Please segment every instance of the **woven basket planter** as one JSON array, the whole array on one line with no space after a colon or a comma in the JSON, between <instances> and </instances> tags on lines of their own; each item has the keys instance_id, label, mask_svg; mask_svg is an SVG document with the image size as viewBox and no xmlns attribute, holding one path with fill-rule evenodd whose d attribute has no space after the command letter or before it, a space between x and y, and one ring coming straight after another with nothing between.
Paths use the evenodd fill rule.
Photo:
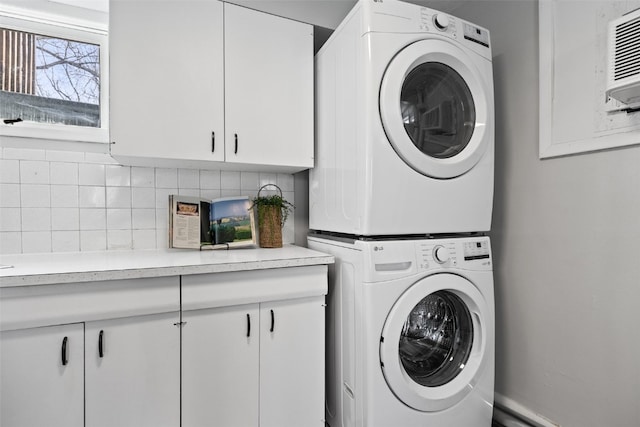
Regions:
<instances>
[{"instance_id":1,"label":"woven basket planter","mask_svg":"<svg viewBox=\"0 0 640 427\"><path fill-rule=\"evenodd\" d=\"M256 198L252 199L257 211L258 223L259 246L263 248L280 248L283 246L282 229L289 213L293 207L289 202L283 199L281 188L274 184L268 184L261 187ZM276 188L280 195L266 196L261 196L261 191L267 186L272 186Z\"/></svg>"},{"instance_id":2,"label":"woven basket planter","mask_svg":"<svg viewBox=\"0 0 640 427\"><path fill-rule=\"evenodd\" d=\"M259 246L265 248L279 248L283 246L282 237L282 219L281 208L274 206L259 206L258 209Z\"/></svg>"}]
</instances>

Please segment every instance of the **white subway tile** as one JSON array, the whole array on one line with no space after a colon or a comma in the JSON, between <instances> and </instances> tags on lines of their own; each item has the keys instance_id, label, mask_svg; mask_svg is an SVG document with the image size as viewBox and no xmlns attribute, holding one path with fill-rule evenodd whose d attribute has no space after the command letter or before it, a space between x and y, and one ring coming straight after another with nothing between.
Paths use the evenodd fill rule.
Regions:
<instances>
[{"instance_id":1,"label":"white subway tile","mask_svg":"<svg viewBox=\"0 0 640 427\"><path fill-rule=\"evenodd\" d=\"M50 180L51 184L70 185L78 185L79 181L79 172L78 163L55 162L50 163Z\"/></svg>"},{"instance_id":2,"label":"white subway tile","mask_svg":"<svg viewBox=\"0 0 640 427\"><path fill-rule=\"evenodd\" d=\"M168 240L168 229L166 228L160 228L156 229L156 248L163 249L163 248L167 248L169 247Z\"/></svg>"},{"instance_id":3,"label":"white subway tile","mask_svg":"<svg viewBox=\"0 0 640 427\"><path fill-rule=\"evenodd\" d=\"M221 171L221 190L240 190L241 186L240 172L230 171Z\"/></svg>"},{"instance_id":4,"label":"white subway tile","mask_svg":"<svg viewBox=\"0 0 640 427\"><path fill-rule=\"evenodd\" d=\"M18 148L4 147L3 152L3 158L7 159L28 160L45 160L46 158L45 150L35 149L24 149Z\"/></svg>"},{"instance_id":5,"label":"white subway tile","mask_svg":"<svg viewBox=\"0 0 640 427\"><path fill-rule=\"evenodd\" d=\"M132 248L132 230L107 230L107 250L123 250Z\"/></svg>"},{"instance_id":6,"label":"white subway tile","mask_svg":"<svg viewBox=\"0 0 640 427\"><path fill-rule=\"evenodd\" d=\"M80 232L76 230L74 231L52 231L52 252L76 252L80 250Z\"/></svg>"},{"instance_id":7,"label":"white subway tile","mask_svg":"<svg viewBox=\"0 0 640 427\"><path fill-rule=\"evenodd\" d=\"M115 209L107 208L107 231L116 230L131 230L132 221L131 217L132 213L131 209Z\"/></svg>"},{"instance_id":8,"label":"white subway tile","mask_svg":"<svg viewBox=\"0 0 640 427\"><path fill-rule=\"evenodd\" d=\"M19 208L21 205L20 188L20 184L0 184L0 207L7 208Z\"/></svg>"},{"instance_id":9,"label":"white subway tile","mask_svg":"<svg viewBox=\"0 0 640 427\"><path fill-rule=\"evenodd\" d=\"M156 225L156 209L138 209L134 208L132 211L132 227L134 230L147 229L155 229ZM155 233L154 235L154 245L155 243Z\"/></svg>"},{"instance_id":10,"label":"white subway tile","mask_svg":"<svg viewBox=\"0 0 640 427\"><path fill-rule=\"evenodd\" d=\"M79 207L79 187L75 185L51 185L51 207Z\"/></svg>"},{"instance_id":11,"label":"white subway tile","mask_svg":"<svg viewBox=\"0 0 640 427\"><path fill-rule=\"evenodd\" d=\"M118 164L118 162L109 155L104 153L99 153L85 152L85 161L88 163L111 164Z\"/></svg>"},{"instance_id":12,"label":"white subway tile","mask_svg":"<svg viewBox=\"0 0 640 427\"><path fill-rule=\"evenodd\" d=\"M0 159L0 183L20 183L19 160L12 160Z\"/></svg>"},{"instance_id":13,"label":"white subway tile","mask_svg":"<svg viewBox=\"0 0 640 427\"><path fill-rule=\"evenodd\" d=\"M21 231L25 232L38 231L51 231L51 210L48 208L27 208L25 209L21 209L22 219Z\"/></svg>"},{"instance_id":14,"label":"white subway tile","mask_svg":"<svg viewBox=\"0 0 640 427\"><path fill-rule=\"evenodd\" d=\"M38 161L24 160L20 162L20 182L23 184L50 184L50 163L46 161Z\"/></svg>"},{"instance_id":15,"label":"white subway tile","mask_svg":"<svg viewBox=\"0 0 640 427\"><path fill-rule=\"evenodd\" d=\"M132 204L131 199L131 187L106 187L106 206L109 208L131 208Z\"/></svg>"},{"instance_id":16,"label":"white subway tile","mask_svg":"<svg viewBox=\"0 0 640 427\"><path fill-rule=\"evenodd\" d=\"M233 197L240 196L242 195L239 189L237 190L230 189L228 190L222 189L221 192L221 196L222 198L227 197Z\"/></svg>"},{"instance_id":17,"label":"white subway tile","mask_svg":"<svg viewBox=\"0 0 640 427\"><path fill-rule=\"evenodd\" d=\"M51 227L53 231L59 231L80 230L79 209L77 208L71 208L65 207L63 208L51 208Z\"/></svg>"},{"instance_id":18,"label":"white subway tile","mask_svg":"<svg viewBox=\"0 0 640 427\"><path fill-rule=\"evenodd\" d=\"M106 230L106 209L86 208L80 208L80 231L89 230Z\"/></svg>"},{"instance_id":19,"label":"white subway tile","mask_svg":"<svg viewBox=\"0 0 640 427\"><path fill-rule=\"evenodd\" d=\"M106 230L93 230L91 231L81 231L80 236L80 251L102 251L107 249L107 239Z\"/></svg>"},{"instance_id":20,"label":"white subway tile","mask_svg":"<svg viewBox=\"0 0 640 427\"><path fill-rule=\"evenodd\" d=\"M157 187L155 198L156 208L164 209L168 209L169 203L169 195L173 195L178 194L178 188L158 189Z\"/></svg>"},{"instance_id":21,"label":"white subway tile","mask_svg":"<svg viewBox=\"0 0 640 427\"><path fill-rule=\"evenodd\" d=\"M18 254L22 252L22 232L0 232L0 254L6 255L11 254Z\"/></svg>"},{"instance_id":22,"label":"white subway tile","mask_svg":"<svg viewBox=\"0 0 640 427\"><path fill-rule=\"evenodd\" d=\"M205 199L210 200L216 199L221 197L221 192L219 189L215 190L202 190L201 188L200 193L200 197Z\"/></svg>"},{"instance_id":23,"label":"white subway tile","mask_svg":"<svg viewBox=\"0 0 640 427\"><path fill-rule=\"evenodd\" d=\"M199 177L200 179L199 170L193 169L178 169L178 187L180 190L185 189L199 189L200 186Z\"/></svg>"},{"instance_id":24,"label":"white subway tile","mask_svg":"<svg viewBox=\"0 0 640 427\"><path fill-rule=\"evenodd\" d=\"M156 228L159 229L167 229L168 227L169 222L168 217L169 219L168 209L155 209L156 215L155 214L156 219Z\"/></svg>"},{"instance_id":25,"label":"white subway tile","mask_svg":"<svg viewBox=\"0 0 640 427\"><path fill-rule=\"evenodd\" d=\"M0 208L0 232L21 232L21 208Z\"/></svg>"},{"instance_id":26,"label":"white subway tile","mask_svg":"<svg viewBox=\"0 0 640 427\"><path fill-rule=\"evenodd\" d=\"M261 187L268 184L277 184L277 174L275 173L260 173L260 187ZM275 189L275 187L269 185L268 189L272 189L271 190Z\"/></svg>"},{"instance_id":27,"label":"white subway tile","mask_svg":"<svg viewBox=\"0 0 640 427\"><path fill-rule=\"evenodd\" d=\"M260 187L259 182L259 173L255 172L241 172L241 185L240 189L244 191L254 191L256 194Z\"/></svg>"},{"instance_id":28,"label":"white subway tile","mask_svg":"<svg viewBox=\"0 0 640 427\"><path fill-rule=\"evenodd\" d=\"M178 192L179 195L184 196L199 197L200 195L200 190L198 189L179 189Z\"/></svg>"},{"instance_id":29,"label":"white subway tile","mask_svg":"<svg viewBox=\"0 0 640 427\"><path fill-rule=\"evenodd\" d=\"M155 229L143 230L136 230L134 229L132 233L133 237L133 243L132 245L133 249L143 250L146 249L156 249L156 233Z\"/></svg>"},{"instance_id":30,"label":"white subway tile","mask_svg":"<svg viewBox=\"0 0 640 427\"><path fill-rule=\"evenodd\" d=\"M21 187L21 207L26 208L37 208L50 207L51 205L50 185L32 184L23 184Z\"/></svg>"},{"instance_id":31,"label":"white subway tile","mask_svg":"<svg viewBox=\"0 0 640 427\"><path fill-rule=\"evenodd\" d=\"M81 163L83 164L79 164L79 184L82 186L106 186L105 169L105 165L103 164Z\"/></svg>"},{"instance_id":32,"label":"white subway tile","mask_svg":"<svg viewBox=\"0 0 640 427\"><path fill-rule=\"evenodd\" d=\"M106 207L105 196L105 187L101 186L80 186L79 189L79 207L84 208L102 208Z\"/></svg>"},{"instance_id":33,"label":"white subway tile","mask_svg":"<svg viewBox=\"0 0 640 427\"><path fill-rule=\"evenodd\" d=\"M221 172L218 170L200 170L200 188L209 190L212 189L219 190L221 187Z\"/></svg>"},{"instance_id":34,"label":"white subway tile","mask_svg":"<svg viewBox=\"0 0 640 427\"><path fill-rule=\"evenodd\" d=\"M26 231L22 233L22 253L50 253L52 249L52 242L51 231L42 231L32 232Z\"/></svg>"},{"instance_id":35,"label":"white subway tile","mask_svg":"<svg viewBox=\"0 0 640 427\"><path fill-rule=\"evenodd\" d=\"M277 185L281 188L283 192L286 191L294 191L294 176L291 174L277 174Z\"/></svg>"},{"instance_id":36,"label":"white subway tile","mask_svg":"<svg viewBox=\"0 0 640 427\"><path fill-rule=\"evenodd\" d=\"M156 176L156 188L161 189L178 188L178 184L177 169L169 168L156 168L155 174Z\"/></svg>"},{"instance_id":37,"label":"white subway tile","mask_svg":"<svg viewBox=\"0 0 640 427\"><path fill-rule=\"evenodd\" d=\"M85 158L85 153L78 151L66 151L50 150L46 150L45 155L45 159L52 162L60 162L67 163L71 162L76 163L80 163L84 162Z\"/></svg>"},{"instance_id":38,"label":"white subway tile","mask_svg":"<svg viewBox=\"0 0 640 427\"><path fill-rule=\"evenodd\" d=\"M153 188L145 188L131 187L131 204L132 208L156 208L156 190Z\"/></svg>"},{"instance_id":39,"label":"white subway tile","mask_svg":"<svg viewBox=\"0 0 640 427\"><path fill-rule=\"evenodd\" d=\"M135 187L155 187L155 169L147 167L131 167L131 185Z\"/></svg>"},{"instance_id":40,"label":"white subway tile","mask_svg":"<svg viewBox=\"0 0 640 427\"><path fill-rule=\"evenodd\" d=\"M115 165L106 165L105 169L106 173L106 186L118 186L129 187L131 184L131 168L127 166Z\"/></svg>"}]
</instances>

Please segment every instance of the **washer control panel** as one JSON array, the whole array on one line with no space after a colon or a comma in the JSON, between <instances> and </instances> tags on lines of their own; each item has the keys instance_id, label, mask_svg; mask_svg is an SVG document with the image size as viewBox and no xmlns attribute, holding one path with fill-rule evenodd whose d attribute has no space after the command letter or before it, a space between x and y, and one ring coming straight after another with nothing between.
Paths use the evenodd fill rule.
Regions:
<instances>
[{"instance_id":1,"label":"washer control panel","mask_svg":"<svg viewBox=\"0 0 640 427\"><path fill-rule=\"evenodd\" d=\"M415 242L416 258L418 271L423 271L438 268L456 267L465 269L480 270L491 269L491 257L490 242L488 237L482 236L477 237L435 240L419 240Z\"/></svg>"}]
</instances>

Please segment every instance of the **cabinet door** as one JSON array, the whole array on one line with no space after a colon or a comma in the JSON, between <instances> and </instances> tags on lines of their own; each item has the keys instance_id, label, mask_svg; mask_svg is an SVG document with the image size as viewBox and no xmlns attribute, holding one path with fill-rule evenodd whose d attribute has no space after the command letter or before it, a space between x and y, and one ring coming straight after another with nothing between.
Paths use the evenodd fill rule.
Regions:
<instances>
[{"instance_id":1,"label":"cabinet door","mask_svg":"<svg viewBox=\"0 0 640 427\"><path fill-rule=\"evenodd\" d=\"M61 426L82 427L84 423L84 376L84 327L82 323L66 325L0 332L0 425L4 427Z\"/></svg>"},{"instance_id":2,"label":"cabinet door","mask_svg":"<svg viewBox=\"0 0 640 427\"><path fill-rule=\"evenodd\" d=\"M260 379L260 427L271 427L324 426L324 352L325 332L324 321L325 317L324 296L304 299L261 304Z\"/></svg>"},{"instance_id":3,"label":"cabinet door","mask_svg":"<svg viewBox=\"0 0 640 427\"><path fill-rule=\"evenodd\" d=\"M180 425L180 345L179 312L135 317L86 323L86 380L85 384L86 402L86 427L136 426L163 427L176 427Z\"/></svg>"},{"instance_id":4,"label":"cabinet door","mask_svg":"<svg viewBox=\"0 0 640 427\"><path fill-rule=\"evenodd\" d=\"M110 5L110 113L111 153L115 156L138 156L148 158L192 160L224 160L223 41L223 12L222 1L172 0L153 2L139 0L121 1L111 0Z\"/></svg>"},{"instance_id":5,"label":"cabinet door","mask_svg":"<svg viewBox=\"0 0 640 427\"><path fill-rule=\"evenodd\" d=\"M183 313L182 370L182 427L196 427L217 425L227 427L246 427L258 425L258 392L259 370L258 360L259 342L259 319L258 304L241 306L188 311Z\"/></svg>"},{"instance_id":6,"label":"cabinet door","mask_svg":"<svg viewBox=\"0 0 640 427\"><path fill-rule=\"evenodd\" d=\"M313 26L225 3L225 99L226 129L226 161L240 163L308 167L313 167Z\"/></svg>"}]
</instances>

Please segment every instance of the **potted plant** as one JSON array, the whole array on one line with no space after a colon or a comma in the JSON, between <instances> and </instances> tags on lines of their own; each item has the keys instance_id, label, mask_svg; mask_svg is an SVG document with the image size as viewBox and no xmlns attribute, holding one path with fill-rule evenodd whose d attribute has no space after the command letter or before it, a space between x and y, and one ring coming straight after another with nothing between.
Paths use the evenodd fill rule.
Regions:
<instances>
[{"instance_id":1,"label":"potted plant","mask_svg":"<svg viewBox=\"0 0 640 427\"><path fill-rule=\"evenodd\" d=\"M265 248L278 248L282 247L282 229L288 217L295 207L283 197L282 190L276 184L266 184L260 188L256 197L252 199L252 208L255 207L257 211L258 223L259 246ZM277 194L260 196L262 191L268 186L272 186L279 190Z\"/></svg>"}]
</instances>

